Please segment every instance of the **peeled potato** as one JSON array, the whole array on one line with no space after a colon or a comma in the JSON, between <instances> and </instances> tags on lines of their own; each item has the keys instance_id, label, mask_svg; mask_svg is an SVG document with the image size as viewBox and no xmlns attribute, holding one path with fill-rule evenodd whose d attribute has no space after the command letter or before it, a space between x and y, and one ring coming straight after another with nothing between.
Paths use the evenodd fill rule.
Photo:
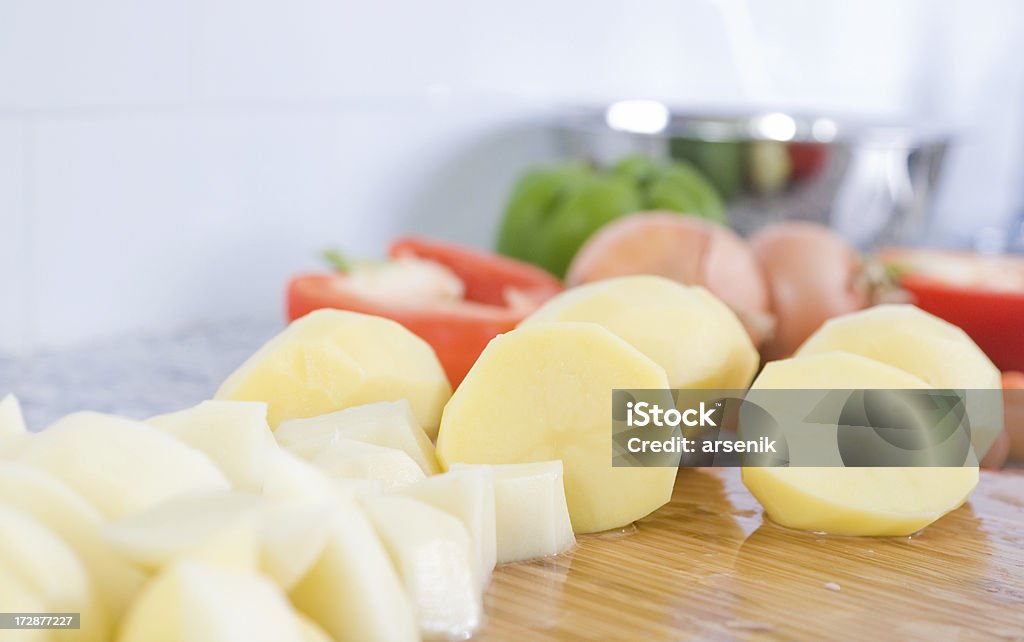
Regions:
<instances>
[{"instance_id":1,"label":"peeled potato","mask_svg":"<svg viewBox=\"0 0 1024 642\"><path fill-rule=\"evenodd\" d=\"M385 318L332 309L321 309L295 321L255 353L224 382L216 394L217 399L264 401L268 403L268 421L274 430L283 420L315 416L370 402L407 399L420 425L432 435L436 433L442 409L451 394L451 387L435 354L428 344L396 322Z\"/></svg>"},{"instance_id":2,"label":"peeled potato","mask_svg":"<svg viewBox=\"0 0 1024 642\"><path fill-rule=\"evenodd\" d=\"M8 613L46 613L47 606L39 596L20 579L8 573L0 573L0 602ZM43 629L28 629L14 630L4 630L3 637L4 642L51 642L50 631Z\"/></svg>"},{"instance_id":3,"label":"peeled potato","mask_svg":"<svg viewBox=\"0 0 1024 642\"><path fill-rule=\"evenodd\" d=\"M23 451L27 448L32 439L30 434L21 434L23 435L0 436L0 461L12 461L18 459Z\"/></svg>"},{"instance_id":4,"label":"peeled potato","mask_svg":"<svg viewBox=\"0 0 1024 642\"><path fill-rule=\"evenodd\" d=\"M279 504L265 507L259 525L262 548L261 555L261 570L287 592L292 589L310 569L323 552L330 532L330 520L323 518L332 508L332 503L318 505L299 505Z\"/></svg>"},{"instance_id":5,"label":"peeled potato","mask_svg":"<svg viewBox=\"0 0 1024 642\"><path fill-rule=\"evenodd\" d=\"M67 629L52 632L52 640L70 640L90 642L106 642L110 637L110 618L98 600L90 577L78 557L55 533L24 513L5 506L0 506L0 577L12 577L21 582L46 607L40 612L61 613L81 613L80 630Z\"/></svg>"},{"instance_id":6,"label":"peeled potato","mask_svg":"<svg viewBox=\"0 0 1024 642\"><path fill-rule=\"evenodd\" d=\"M1002 394L971 395L970 390L1002 390L1001 374L984 353L963 330L914 306L904 305L882 305L829 320L798 349L796 356L808 355L837 350L858 354L901 369L937 388L967 390L966 409L971 420L972 440L978 450L978 458L983 457L1002 431Z\"/></svg>"},{"instance_id":7,"label":"peeled potato","mask_svg":"<svg viewBox=\"0 0 1024 642\"><path fill-rule=\"evenodd\" d=\"M912 305L892 304L877 306L829 320L800 347L795 356L809 355L839 350L860 355L902 369L934 387L944 389L1001 389L1001 373L963 330Z\"/></svg>"},{"instance_id":8,"label":"peeled potato","mask_svg":"<svg viewBox=\"0 0 1024 642\"><path fill-rule=\"evenodd\" d=\"M0 438L16 437L27 433L27 429L23 417L20 405L16 397L11 394L9 394L0 400Z\"/></svg>"},{"instance_id":9,"label":"peeled potato","mask_svg":"<svg viewBox=\"0 0 1024 642\"><path fill-rule=\"evenodd\" d=\"M496 557L498 564L547 557L564 552L576 544L567 507L563 483L563 468L561 460L542 462L483 466L460 464L453 465L452 471L486 467L492 471L495 496L496 533Z\"/></svg>"},{"instance_id":10,"label":"peeled potato","mask_svg":"<svg viewBox=\"0 0 1024 642\"><path fill-rule=\"evenodd\" d=\"M425 474L406 452L393 448L388 448L358 441L345 439L338 439L311 461L313 465L333 479L352 479L381 481L385 488L400 488L424 479Z\"/></svg>"},{"instance_id":11,"label":"peeled potato","mask_svg":"<svg viewBox=\"0 0 1024 642\"><path fill-rule=\"evenodd\" d=\"M261 499L257 496L229 491L184 495L173 498L147 510L136 513L109 524L103 529L104 538L123 555L144 569L155 571L171 562L199 549L221 534L239 526L254 532Z\"/></svg>"},{"instance_id":12,"label":"peeled potato","mask_svg":"<svg viewBox=\"0 0 1024 642\"><path fill-rule=\"evenodd\" d=\"M747 388L758 366L758 353L736 315L724 304L703 288L686 286L660 276L640 275L608 279L570 289L552 298L523 322L520 327L555 321L576 321L597 323L631 344L665 369L672 388L709 388L732 389Z\"/></svg>"},{"instance_id":13,"label":"peeled potato","mask_svg":"<svg viewBox=\"0 0 1024 642\"><path fill-rule=\"evenodd\" d=\"M12 460L18 457L30 441L30 435L27 430L22 414L20 404L14 395L9 394L0 401L0 461Z\"/></svg>"},{"instance_id":14,"label":"peeled potato","mask_svg":"<svg viewBox=\"0 0 1024 642\"><path fill-rule=\"evenodd\" d=\"M367 499L362 505L395 565L412 600L422 636L430 638L466 639L482 624L483 608L478 578L475 570L476 556L470 536L459 520L443 511L411 498L399 496L384 496Z\"/></svg>"},{"instance_id":15,"label":"peeled potato","mask_svg":"<svg viewBox=\"0 0 1024 642\"><path fill-rule=\"evenodd\" d=\"M207 454L222 471L235 488L246 491L260 492L270 451L278 447L267 423L267 405L259 402L221 401L204 401L198 405L181 411L149 418L146 422L165 431L183 443Z\"/></svg>"},{"instance_id":16,"label":"peeled potato","mask_svg":"<svg viewBox=\"0 0 1024 642\"><path fill-rule=\"evenodd\" d=\"M665 389L669 384L663 368L617 336L595 323L563 323L527 325L492 340L446 407L438 439L438 456L446 466L456 463L520 463L560 459L565 467L565 493L575 532L592 532L621 527L648 514L669 501L677 469L670 467L612 467L612 392L614 388Z\"/></svg>"},{"instance_id":17,"label":"peeled potato","mask_svg":"<svg viewBox=\"0 0 1024 642\"><path fill-rule=\"evenodd\" d=\"M36 520L54 532L76 553L93 581L100 601L113 618L119 617L147 578L143 573L113 549L101 536L103 518L97 509L69 487L44 471L16 462L0 463L0 504L17 509Z\"/></svg>"},{"instance_id":18,"label":"peeled potato","mask_svg":"<svg viewBox=\"0 0 1024 642\"><path fill-rule=\"evenodd\" d=\"M93 412L81 412L67 416L34 437L20 456L20 461L44 470L73 488L96 507L106 518L115 518L147 508L175 495L192 491L227 489L229 485L224 476L206 455L186 446L158 429L143 423Z\"/></svg>"},{"instance_id":19,"label":"peeled potato","mask_svg":"<svg viewBox=\"0 0 1024 642\"><path fill-rule=\"evenodd\" d=\"M963 504L978 482L978 467L791 467L745 467L742 471L743 481L774 522L792 528L848 535L909 535L921 529ZM898 368L857 355L839 352L805 356L769 363L753 384L752 389L914 389L931 388L926 382Z\"/></svg>"},{"instance_id":20,"label":"peeled potato","mask_svg":"<svg viewBox=\"0 0 1024 642\"><path fill-rule=\"evenodd\" d=\"M191 561L183 561L170 566L150 582L139 596L122 622L117 642L304 642L300 625L284 594L272 583L255 573L221 568Z\"/></svg>"},{"instance_id":21,"label":"peeled potato","mask_svg":"<svg viewBox=\"0 0 1024 642\"><path fill-rule=\"evenodd\" d=\"M439 472L433 444L413 414L408 401L400 400L391 402L380 402L357 406L315 417L284 421L273 434L281 446L307 459L312 460L338 439L356 440L384 447L403 450L418 464L427 476Z\"/></svg>"},{"instance_id":22,"label":"peeled potato","mask_svg":"<svg viewBox=\"0 0 1024 642\"><path fill-rule=\"evenodd\" d=\"M296 614L303 642L334 642L330 636L317 624L307 617L301 614Z\"/></svg>"},{"instance_id":23,"label":"peeled potato","mask_svg":"<svg viewBox=\"0 0 1024 642\"><path fill-rule=\"evenodd\" d=\"M489 467L479 466L435 475L402 489L401 494L416 499L446 512L460 520L469 534L474 548L476 575L481 585L487 584L496 562L496 540L495 495L493 475Z\"/></svg>"},{"instance_id":24,"label":"peeled potato","mask_svg":"<svg viewBox=\"0 0 1024 642\"><path fill-rule=\"evenodd\" d=\"M286 450L279 450L274 452L268 464L262 492L264 498L271 501L295 504L330 504L339 496L340 489L326 474L306 461Z\"/></svg>"},{"instance_id":25,"label":"peeled potato","mask_svg":"<svg viewBox=\"0 0 1024 642\"><path fill-rule=\"evenodd\" d=\"M416 621L409 598L390 559L365 515L352 501L341 500L324 516L331 527L323 552L307 573L288 594L296 608L314 621L336 640L386 640L396 642L419 640Z\"/></svg>"}]
</instances>

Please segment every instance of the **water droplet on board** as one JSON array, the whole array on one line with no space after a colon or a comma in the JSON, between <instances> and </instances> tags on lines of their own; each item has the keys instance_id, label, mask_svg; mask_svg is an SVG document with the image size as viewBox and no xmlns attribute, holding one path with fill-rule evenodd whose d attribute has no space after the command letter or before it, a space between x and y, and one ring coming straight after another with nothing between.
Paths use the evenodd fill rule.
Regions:
<instances>
[{"instance_id":1,"label":"water droplet on board","mask_svg":"<svg viewBox=\"0 0 1024 642\"><path fill-rule=\"evenodd\" d=\"M622 528L604 531L591 535L591 537L602 539L618 539L630 536L637 532L637 527L634 523Z\"/></svg>"}]
</instances>

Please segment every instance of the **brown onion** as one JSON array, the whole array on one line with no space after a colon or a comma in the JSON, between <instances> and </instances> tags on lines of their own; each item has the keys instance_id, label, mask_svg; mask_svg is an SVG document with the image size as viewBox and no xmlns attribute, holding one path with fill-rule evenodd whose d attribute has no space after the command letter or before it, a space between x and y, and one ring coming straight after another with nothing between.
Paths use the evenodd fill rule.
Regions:
<instances>
[{"instance_id":1,"label":"brown onion","mask_svg":"<svg viewBox=\"0 0 1024 642\"><path fill-rule=\"evenodd\" d=\"M652 211L631 214L606 225L588 239L575 256L568 270L566 282L571 286L611 277L638 274L660 275L686 284L703 286L733 309L741 319L756 345L763 338L770 323L767 290L757 262L746 243L729 228L700 218L671 212Z\"/></svg>"},{"instance_id":2,"label":"brown onion","mask_svg":"<svg viewBox=\"0 0 1024 642\"><path fill-rule=\"evenodd\" d=\"M820 225L804 222L785 222L767 227L748 239L767 281L775 323L774 332L761 348L766 361L789 356L817 329L828 319L864 308L871 302L867 289L862 285L863 262L852 246L836 232Z\"/></svg>"}]
</instances>

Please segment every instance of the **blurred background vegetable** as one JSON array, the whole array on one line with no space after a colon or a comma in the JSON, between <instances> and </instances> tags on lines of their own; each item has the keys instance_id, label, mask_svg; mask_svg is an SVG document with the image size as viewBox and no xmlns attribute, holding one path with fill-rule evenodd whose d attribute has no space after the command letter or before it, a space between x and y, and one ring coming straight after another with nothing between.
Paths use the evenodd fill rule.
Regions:
<instances>
[{"instance_id":1,"label":"blurred background vegetable","mask_svg":"<svg viewBox=\"0 0 1024 642\"><path fill-rule=\"evenodd\" d=\"M682 162L659 163L643 155L623 159L608 171L584 163L572 162L558 166L531 169L520 178L509 199L498 235L497 248L502 254L534 264L560 277L564 275L575 254L584 241L604 225L627 213L648 209L660 209L695 215L719 222L726 221L725 209L721 199L704 176L690 164Z\"/></svg>"}]
</instances>

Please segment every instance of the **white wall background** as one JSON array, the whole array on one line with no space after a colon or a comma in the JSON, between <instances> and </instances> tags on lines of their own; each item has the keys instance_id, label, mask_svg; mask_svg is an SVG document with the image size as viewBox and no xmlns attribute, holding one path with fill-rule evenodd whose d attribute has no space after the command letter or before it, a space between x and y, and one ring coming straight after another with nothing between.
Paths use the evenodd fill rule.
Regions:
<instances>
[{"instance_id":1,"label":"white wall background","mask_svg":"<svg viewBox=\"0 0 1024 642\"><path fill-rule=\"evenodd\" d=\"M1024 5L1014 0L861 0L767 0L746 4L730 0L454 0L416 1L240 0L0 0L0 353L59 347L126 332L158 331L209 318L280 314L282 289L289 273L315 265L315 251L332 244L359 254L376 254L399 231L420 229L483 245L490 242L505 193L519 168L553 157L553 140L538 122L560 106L625 97L655 97L679 104L766 105L950 120L965 132L939 209L952 236L964 238L979 226L1004 224L1023 196L1024 84L1019 62Z\"/></svg>"}]
</instances>

